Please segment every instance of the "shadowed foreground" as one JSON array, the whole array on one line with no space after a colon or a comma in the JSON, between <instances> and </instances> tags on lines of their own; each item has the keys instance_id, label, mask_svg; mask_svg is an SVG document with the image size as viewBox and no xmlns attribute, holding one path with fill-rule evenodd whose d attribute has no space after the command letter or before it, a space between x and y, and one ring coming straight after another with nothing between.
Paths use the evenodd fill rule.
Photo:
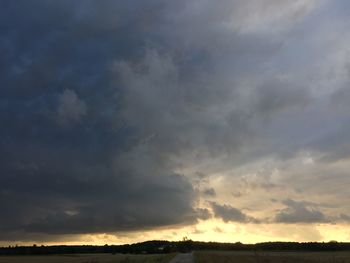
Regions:
<instances>
[{"instance_id":1,"label":"shadowed foreground","mask_svg":"<svg viewBox=\"0 0 350 263\"><path fill-rule=\"evenodd\" d=\"M167 263L173 258L175 254L157 255L128 255L118 254L114 255L110 254L87 254L81 255L77 254L75 255L54 255L32 256L0 256L0 263Z\"/></svg>"},{"instance_id":2,"label":"shadowed foreground","mask_svg":"<svg viewBox=\"0 0 350 263\"><path fill-rule=\"evenodd\" d=\"M237 251L237 252L201 251L203 252L194 252L194 262L197 263L350 263L350 252L241 252Z\"/></svg>"},{"instance_id":3,"label":"shadowed foreground","mask_svg":"<svg viewBox=\"0 0 350 263\"><path fill-rule=\"evenodd\" d=\"M178 254L168 263L193 263L193 253L184 253L182 254Z\"/></svg>"}]
</instances>

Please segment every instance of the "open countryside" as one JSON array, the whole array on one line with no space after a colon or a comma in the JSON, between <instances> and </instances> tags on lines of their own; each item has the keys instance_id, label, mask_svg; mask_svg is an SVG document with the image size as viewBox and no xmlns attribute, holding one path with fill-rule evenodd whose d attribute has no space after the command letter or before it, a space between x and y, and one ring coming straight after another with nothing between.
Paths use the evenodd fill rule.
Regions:
<instances>
[{"instance_id":1,"label":"open countryside","mask_svg":"<svg viewBox=\"0 0 350 263\"><path fill-rule=\"evenodd\" d=\"M114 255L108 254L80 255L26 256L0 256L0 263L350 263L350 252L254 252L238 251L232 252L210 251L197 251L192 253L159 255L132 255L118 254Z\"/></svg>"}]
</instances>

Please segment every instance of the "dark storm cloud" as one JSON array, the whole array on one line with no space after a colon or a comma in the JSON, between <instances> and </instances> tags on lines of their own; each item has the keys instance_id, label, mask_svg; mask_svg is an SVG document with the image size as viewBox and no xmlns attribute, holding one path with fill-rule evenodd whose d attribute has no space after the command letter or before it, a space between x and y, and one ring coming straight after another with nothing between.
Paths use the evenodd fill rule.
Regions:
<instances>
[{"instance_id":1,"label":"dark storm cloud","mask_svg":"<svg viewBox=\"0 0 350 263\"><path fill-rule=\"evenodd\" d=\"M10 170L1 177L1 205L3 216L1 220L2 233L20 230L38 233L55 233L64 234L131 230L142 229L170 224L191 223L198 217L202 217L202 213L194 211L191 205L195 197L191 186L184 177L174 174L152 174L146 169L139 174L126 168L122 171L113 171L108 161L97 160L93 162L85 156L84 160L69 151L64 151L53 156L50 150L46 156L34 156L35 164L27 165L23 162L5 166Z\"/></svg>"},{"instance_id":2,"label":"dark storm cloud","mask_svg":"<svg viewBox=\"0 0 350 263\"><path fill-rule=\"evenodd\" d=\"M140 2L90 1L17 1L1 1L1 67L0 116L2 125L1 134L0 218L1 240L25 239L44 234L71 234L138 230L167 225L188 224L208 216L205 209L197 210L193 208L197 196L191 185L185 177L174 172L163 162L161 154L139 143L144 138L123 119L118 117L121 103L119 84L112 83L111 68L114 61L121 59L131 59L142 54L142 50L147 40L143 35L159 17L162 4L158 1L149 1L146 5Z\"/></svg>"},{"instance_id":3,"label":"dark storm cloud","mask_svg":"<svg viewBox=\"0 0 350 263\"><path fill-rule=\"evenodd\" d=\"M12 1L0 2L0 122L0 231L2 239L49 234L71 234L139 230L168 225L190 224L212 216L206 208L198 208L200 193L191 184L191 175L208 174L206 180L210 181L211 173L219 173L272 156L287 161L305 149L329 156L335 155L348 138L343 131L348 127L349 119L345 109L348 101L346 85L333 92L315 91L315 87L327 87L327 69L321 68L325 64L332 66L333 58L323 56L327 48L315 45L315 39L324 39L310 27L320 19L311 15L317 5L315 1L230 1L186 1L166 2L158 0L144 1L81 0L75 1L62 0ZM322 213L302 204L290 202L276 217L276 221L322 221ZM226 221L250 223L259 221L230 206L212 203L211 208L215 215ZM258 183L249 187L268 189L272 192L281 189L272 176L252 171ZM302 185L304 189L314 184L313 177L322 186L318 179L310 173L310 181ZM246 189L230 189L241 196ZM298 178L288 175L287 181L296 182ZM342 157L349 157L345 146ZM214 197L215 192L209 190L206 194ZM327 143L328 138L334 138L334 143ZM305 213L307 218L301 219L301 213ZM296 175L300 167L294 166ZM283 183L283 171L279 183ZM280 171L288 170L285 165ZM325 159L314 160L323 163ZM222 177L230 177L223 172Z\"/></svg>"}]
</instances>

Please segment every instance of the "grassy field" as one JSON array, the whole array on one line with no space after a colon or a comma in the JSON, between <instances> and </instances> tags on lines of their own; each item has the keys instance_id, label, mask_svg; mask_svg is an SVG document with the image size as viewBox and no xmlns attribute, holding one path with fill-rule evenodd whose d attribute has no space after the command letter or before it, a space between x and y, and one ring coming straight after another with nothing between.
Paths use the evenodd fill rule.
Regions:
<instances>
[{"instance_id":1,"label":"grassy field","mask_svg":"<svg viewBox=\"0 0 350 263\"><path fill-rule=\"evenodd\" d=\"M256 252L228 252L209 251L205 252L194 252L194 262L197 263L350 263L350 252Z\"/></svg>"},{"instance_id":2,"label":"grassy field","mask_svg":"<svg viewBox=\"0 0 350 263\"><path fill-rule=\"evenodd\" d=\"M89 255L59 255L37 256L0 256L0 263L168 263L176 254L158 255L126 255L118 254L114 255L108 254L91 254Z\"/></svg>"}]
</instances>

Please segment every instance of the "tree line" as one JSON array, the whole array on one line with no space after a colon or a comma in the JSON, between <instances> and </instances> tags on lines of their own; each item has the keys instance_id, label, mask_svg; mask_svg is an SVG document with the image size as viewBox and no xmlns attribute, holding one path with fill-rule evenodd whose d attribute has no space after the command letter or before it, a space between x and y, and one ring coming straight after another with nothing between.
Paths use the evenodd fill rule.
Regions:
<instances>
[{"instance_id":1,"label":"tree line","mask_svg":"<svg viewBox=\"0 0 350 263\"><path fill-rule=\"evenodd\" d=\"M347 250L350 251L350 243L338 242L334 241L328 242L307 242L303 243L295 242L269 242L253 244L245 244L238 242L234 243L202 242L189 240L179 241L167 241L155 240L131 244L119 245L108 245L100 246L82 245L68 246L64 245L54 246L39 246L35 245L31 246L10 246L0 248L0 255L37 255L60 254L110 253L113 254L119 253L138 254L158 254L163 253L186 252L197 250L210 250L233 251L237 250L256 251L343 251Z\"/></svg>"}]
</instances>

